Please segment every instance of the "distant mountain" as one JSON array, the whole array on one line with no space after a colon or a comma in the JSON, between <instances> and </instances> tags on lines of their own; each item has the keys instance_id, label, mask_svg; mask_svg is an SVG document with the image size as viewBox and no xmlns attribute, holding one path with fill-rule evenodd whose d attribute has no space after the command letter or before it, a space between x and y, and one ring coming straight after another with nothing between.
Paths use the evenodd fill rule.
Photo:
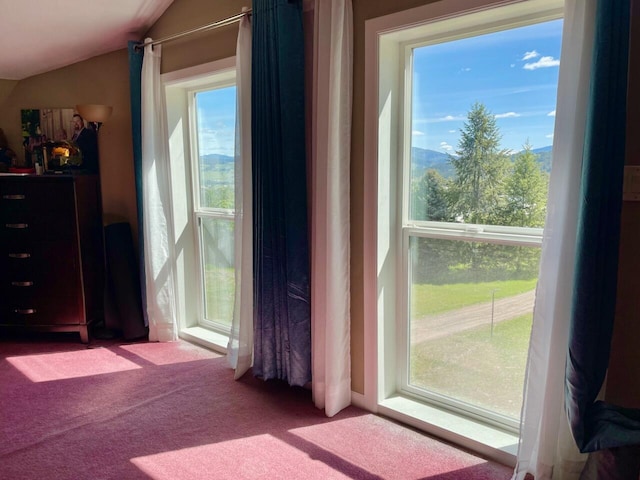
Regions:
<instances>
[{"instance_id":1,"label":"distant mountain","mask_svg":"<svg viewBox=\"0 0 640 480\"><path fill-rule=\"evenodd\" d=\"M444 177L451 179L454 174L454 170L449 161L449 155L445 153L427 149L412 147L411 151L412 179L420 178L427 170L431 169L435 170ZM552 146L545 146L531 150L537 156L537 160L540 165L542 170L549 173L551 168L552 152ZM511 155L512 162L519 152Z\"/></svg>"},{"instance_id":2,"label":"distant mountain","mask_svg":"<svg viewBox=\"0 0 640 480\"><path fill-rule=\"evenodd\" d=\"M552 159L552 145L541 147L534 149L532 149L531 152L537 155L537 160L541 167L542 171L550 174ZM518 152L510 156L512 161L514 161L516 155L522 152Z\"/></svg>"},{"instance_id":3,"label":"distant mountain","mask_svg":"<svg viewBox=\"0 0 640 480\"><path fill-rule=\"evenodd\" d=\"M532 149L532 152L537 154L541 153L550 152L552 151L552 145L548 145L550 146L539 147L541 148Z\"/></svg>"},{"instance_id":4,"label":"distant mountain","mask_svg":"<svg viewBox=\"0 0 640 480\"><path fill-rule=\"evenodd\" d=\"M208 154L200 157L200 160L203 165L208 165L210 166L218 164L232 163L236 160L233 156L229 156L217 154Z\"/></svg>"},{"instance_id":5,"label":"distant mountain","mask_svg":"<svg viewBox=\"0 0 640 480\"><path fill-rule=\"evenodd\" d=\"M449 162L449 156L445 153L440 152L428 149L424 149L416 147L412 147L411 151L412 173L412 178L417 178L423 175L426 170L434 169L444 177L448 178L452 176L455 171Z\"/></svg>"}]
</instances>

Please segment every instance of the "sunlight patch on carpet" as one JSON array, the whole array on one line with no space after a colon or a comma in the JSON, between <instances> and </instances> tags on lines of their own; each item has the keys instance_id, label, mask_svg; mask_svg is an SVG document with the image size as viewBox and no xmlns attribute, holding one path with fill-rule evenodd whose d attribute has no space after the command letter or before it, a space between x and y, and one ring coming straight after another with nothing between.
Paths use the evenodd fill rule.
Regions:
<instances>
[{"instance_id":1,"label":"sunlight patch on carpet","mask_svg":"<svg viewBox=\"0 0 640 480\"><path fill-rule=\"evenodd\" d=\"M5 358L9 363L34 383L68 379L120 372L143 368L105 348L97 348L66 352L9 357Z\"/></svg>"},{"instance_id":2,"label":"sunlight patch on carpet","mask_svg":"<svg viewBox=\"0 0 640 480\"><path fill-rule=\"evenodd\" d=\"M414 431L371 414L368 414L325 423L307 426L290 430L291 434L330 452L337 457L346 458L354 465L361 467L382 478L396 478L398 464L402 466L402 475L409 475L405 478L423 478L434 475L449 475L454 472L487 464L486 460L470 455L418 432Z\"/></svg>"},{"instance_id":3,"label":"sunlight patch on carpet","mask_svg":"<svg viewBox=\"0 0 640 480\"><path fill-rule=\"evenodd\" d=\"M127 345L121 345L117 347L137 356L148 362L158 366L165 365L189 362L206 359L220 357L221 355L187 343L182 341L174 342L158 342L142 343Z\"/></svg>"},{"instance_id":4,"label":"sunlight patch on carpet","mask_svg":"<svg viewBox=\"0 0 640 480\"><path fill-rule=\"evenodd\" d=\"M337 471L311 453L307 452L269 434L264 434L141 457L132 458L131 462L152 480L167 480L232 479L236 480L249 479L260 479L271 480L275 478L298 479L320 478L327 479L343 479L354 478L346 473Z\"/></svg>"}]
</instances>

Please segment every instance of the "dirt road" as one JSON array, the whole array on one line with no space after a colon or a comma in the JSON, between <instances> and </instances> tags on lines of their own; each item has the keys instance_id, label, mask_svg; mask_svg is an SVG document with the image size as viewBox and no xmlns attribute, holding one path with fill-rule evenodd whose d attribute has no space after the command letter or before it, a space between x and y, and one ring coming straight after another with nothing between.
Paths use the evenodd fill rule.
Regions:
<instances>
[{"instance_id":1,"label":"dirt road","mask_svg":"<svg viewBox=\"0 0 640 480\"><path fill-rule=\"evenodd\" d=\"M411 330L411 344L416 344L421 342L483 325L490 325L492 318L492 302L486 302L435 315L426 316L412 321ZM493 307L493 324L532 312L536 290L532 291L510 297L495 300Z\"/></svg>"}]
</instances>

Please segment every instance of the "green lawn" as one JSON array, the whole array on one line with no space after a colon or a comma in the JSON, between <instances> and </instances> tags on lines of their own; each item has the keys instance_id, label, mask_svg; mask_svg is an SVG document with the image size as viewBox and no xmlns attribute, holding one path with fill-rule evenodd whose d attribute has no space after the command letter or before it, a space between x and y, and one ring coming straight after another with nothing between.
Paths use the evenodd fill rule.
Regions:
<instances>
[{"instance_id":1,"label":"green lawn","mask_svg":"<svg viewBox=\"0 0 640 480\"><path fill-rule=\"evenodd\" d=\"M456 309L477 303L490 302L492 298L492 294L495 290L495 299L505 298L535 289L537 281L535 278L530 280L520 280L451 284L440 285L422 284L413 284L411 292L411 313L413 318L434 314Z\"/></svg>"},{"instance_id":2,"label":"green lawn","mask_svg":"<svg viewBox=\"0 0 640 480\"><path fill-rule=\"evenodd\" d=\"M446 337L430 340L411 346L410 361L410 381L412 385L420 387L468 402L517 419L520 415L524 377L532 318L532 313L496 324L492 336L488 325L452 334Z\"/></svg>"},{"instance_id":3,"label":"green lawn","mask_svg":"<svg viewBox=\"0 0 640 480\"><path fill-rule=\"evenodd\" d=\"M206 313L205 317L209 320L215 321L230 326L232 321L235 290L235 274L233 268L227 268L215 267L208 265L205 269L205 283Z\"/></svg>"}]
</instances>

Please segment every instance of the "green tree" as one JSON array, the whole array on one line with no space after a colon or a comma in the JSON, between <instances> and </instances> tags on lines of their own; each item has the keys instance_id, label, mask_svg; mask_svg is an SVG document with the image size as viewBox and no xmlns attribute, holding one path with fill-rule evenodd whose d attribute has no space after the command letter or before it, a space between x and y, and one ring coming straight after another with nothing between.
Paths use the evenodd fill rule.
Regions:
<instances>
[{"instance_id":1,"label":"green tree","mask_svg":"<svg viewBox=\"0 0 640 480\"><path fill-rule=\"evenodd\" d=\"M548 187L548 174L542 171L531 146L527 140L522 151L515 158L511 174L508 178L505 186L506 200L502 217L505 225L529 227L543 227L546 215L546 203Z\"/></svg>"},{"instance_id":2,"label":"green tree","mask_svg":"<svg viewBox=\"0 0 640 480\"><path fill-rule=\"evenodd\" d=\"M450 202L447 181L440 173L433 169L429 169L416 181L412 184L411 211L411 219L415 220L432 221L446 221L450 220L449 207Z\"/></svg>"},{"instance_id":3,"label":"green tree","mask_svg":"<svg viewBox=\"0 0 640 480\"><path fill-rule=\"evenodd\" d=\"M492 224L498 222L504 200L504 185L509 167L509 161L506 151L500 148L501 136L494 117L482 103L476 102L471 108L467 115L467 120L461 130L461 136L455 156L450 155L450 161L455 170L455 177L453 181L453 192L455 200L455 213L466 223Z\"/></svg>"}]
</instances>

